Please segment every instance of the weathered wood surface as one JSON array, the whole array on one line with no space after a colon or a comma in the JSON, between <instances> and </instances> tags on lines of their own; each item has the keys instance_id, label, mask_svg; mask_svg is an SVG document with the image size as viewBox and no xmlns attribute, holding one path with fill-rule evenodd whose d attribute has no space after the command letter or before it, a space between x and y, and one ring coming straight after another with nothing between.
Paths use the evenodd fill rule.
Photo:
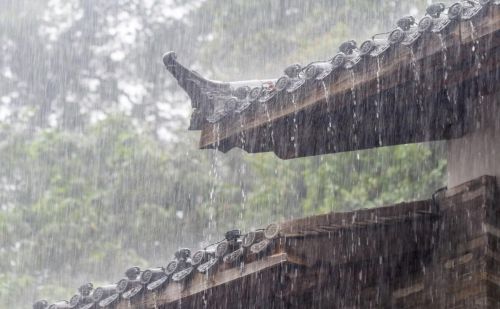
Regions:
<instances>
[{"instance_id":1,"label":"weathered wood surface","mask_svg":"<svg viewBox=\"0 0 500 309\"><path fill-rule=\"evenodd\" d=\"M227 118L216 124L205 123L201 133L200 148L216 148L225 152L237 146L249 152L261 152L274 151L280 158L291 158L400 144L456 138L475 129L471 124L474 120L470 112L476 104L488 104L489 97L500 95L500 5L490 5L487 10L470 21L461 21L447 34L425 33L412 47L398 46L379 58L367 58L354 72L342 71L321 85L315 84L297 94L291 94L280 102L259 105L253 112Z\"/></svg>"},{"instance_id":2,"label":"weathered wood surface","mask_svg":"<svg viewBox=\"0 0 500 309\"><path fill-rule=\"evenodd\" d=\"M433 209L432 200L430 200L402 203L390 206L386 206L373 209L365 209L349 212L337 212L312 216L285 222L280 225L281 234L288 238L306 236L310 234L314 236L320 233L331 232L337 230L368 226L372 226L378 224L387 224L413 216L432 214Z\"/></svg>"},{"instance_id":3,"label":"weathered wood surface","mask_svg":"<svg viewBox=\"0 0 500 309\"><path fill-rule=\"evenodd\" d=\"M499 187L500 185L500 162L499 158L500 150L500 93L495 97L490 96L485 100L489 104L480 104L479 108L465 112L475 115L471 119L476 119L475 124L470 124L478 126L472 133L458 139L454 139L447 141L447 163L448 175L447 180L448 186L455 186L468 180L474 179L482 175L487 174L496 176Z\"/></svg>"},{"instance_id":4,"label":"weathered wood surface","mask_svg":"<svg viewBox=\"0 0 500 309\"><path fill-rule=\"evenodd\" d=\"M405 252L400 242L394 240L399 237L411 242L401 227L400 233L385 234L385 241L391 244L391 256L367 254L365 259L361 259L322 261L313 266L301 268L301 272L290 277L289 301L292 307L308 306L314 308L497 308L500 303L500 258L500 233L499 222L500 200L494 178L490 177L484 177L447 191L445 195L438 198L440 210L440 216L436 229L427 229L427 236L433 241L430 247ZM330 255L337 251L355 251L356 238L352 242L332 247L323 242L323 246L330 249ZM317 285L305 285L300 278L308 278ZM308 246L313 254L313 240ZM303 251L307 253L306 244L302 243ZM295 249L302 247L298 244Z\"/></svg>"},{"instance_id":5,"label":"weathered wood surface","mask_svg":"<svg viewBox=\"0 0 500 309\"><path fill-rule=\"evenodd\" d=\"M485 176L436 195L435 203L430 200L347 213L328 214L287 222L281 225L281 234L268 256L253 258L235 267L224 266L211 276L198 274L185 284L171 282L167 287L153 294L147 293L129 303L123 300L116 308L306 308L497 308L500 304L500 199L494 178Z\"/></svg>"}]
</instances>

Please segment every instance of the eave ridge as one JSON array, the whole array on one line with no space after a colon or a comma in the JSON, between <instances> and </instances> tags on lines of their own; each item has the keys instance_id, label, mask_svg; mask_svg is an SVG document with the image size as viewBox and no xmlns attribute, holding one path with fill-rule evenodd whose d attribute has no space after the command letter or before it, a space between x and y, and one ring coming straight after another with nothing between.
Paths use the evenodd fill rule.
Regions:
<instances>
[{"instance_id":1,"label":"eave ridge","mask_svg":"<svg viewBox=\"0 0 500 309\"><path fill-rule=\"evenodd\" d=\"M205 122L215 124L227 117L249 113L257 103L287 102L292 101L296 93L304 92L315 87L334 82L335 76L346 70L358 73L356 67L361 67L361 63L372 58L378 58L395 48L410 48L426 33L442 34L459 25L461 21L470 20L481 13L488 5L500 5L500 1L486 0L464 0L455 3L448 7L443 3L433 3L427 7L425 16L418 21L412 16L405 16L396 21L396 28L386 33L376 34L370 39L358 46L354 40L348 40L340 45L337 54L327 60L311 62L307 65L293 64L285 68L282 76L272 80L261 80L226 82L215 81L204 78L196 72L188 69L178 62L174 52L168 52L163 57L163 61L166 67L177 80L179 84L190 96L194 110L191 119L190 130L201 130Z\"/></svg>"}]
</instances>

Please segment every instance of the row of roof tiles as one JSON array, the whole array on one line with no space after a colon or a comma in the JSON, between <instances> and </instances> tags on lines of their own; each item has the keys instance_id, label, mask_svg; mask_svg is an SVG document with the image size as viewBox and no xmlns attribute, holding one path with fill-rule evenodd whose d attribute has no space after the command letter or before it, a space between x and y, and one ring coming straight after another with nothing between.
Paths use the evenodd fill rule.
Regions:
<instances>
[{"instance_id":1,"label":"row of roof tiles","mask_svg":"<svg viewBox=\"0 0 500 309\"><path fill-rule=\"evenodd\" d=\"M217 123L226 116L243 113L256 103L266 103L281 96L297 92L305 85L316 82L323 82L342 70L354 70L364 59L372 57L380 57L390 49L399 46L410 47L425 33L433 33L439 35L460 22L470 20L481 12L489 5L499 5L500 1L484 0L475 1L466 0L455 3L448 7L443 3L435 3L428 6L424 17L417 22L413 16L406 16L398 20L395 29L389 32L375 35L369 40L362 43L359 47L355 41L351 40L344 43L339 47L339 52L329 60L313 62L305 66L297 64L291 65L284 70L284 75L277 79L257 81L242 81L225 83L206 79L195 72L187 69L178 63L174 52L170 52L164 55L163 60L166 67L174 76L191 97L194 110L192 118L191 129L200 129L200 116L202 122Z\"/></svg>"},{"instance_id":2,"label":"row of roof tiles","mask_svg":"<svg viewBox=\"0 0 500 309\"><path fill-rule=\"evenodd\" d=\"M236 267L250 255L260 259L270 253L270 249L280 236L280 227L276 224L270 224L266 229L254 231L242 234L240 230L232 230L225 233L224 240L194 253L189 249L185 248L179 249L174 255L174 259L164 267L158 267L143 269L136 266L130 268L125 271L125 277L112 284L105 285L94 288L93 283L86 283L78 288L78 293L71 297L69 301L64 300L51 303L45 300L40 300L33 304L33 309L86 309L109 308L121 301L128 301L165 288L171 282L177 282L188 284L194 273L201 273L210 275L215 273L222 263L227 267Z\"/></svg>"}]
</instances>

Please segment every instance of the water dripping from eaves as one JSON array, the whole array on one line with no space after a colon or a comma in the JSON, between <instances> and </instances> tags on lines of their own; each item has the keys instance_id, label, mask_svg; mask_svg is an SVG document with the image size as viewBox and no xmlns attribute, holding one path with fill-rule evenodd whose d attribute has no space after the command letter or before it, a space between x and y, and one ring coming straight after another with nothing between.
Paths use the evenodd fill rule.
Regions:
<instances>
[{"instance_id":1,"label":"water dripping from eaves","mask_svg":"<svg viewBox=\"0 0 500 309\"><path fill-rule=\"evenodd\" d=\"M295 155L298 156L299 149L298 148L298 133L299 135L298 128L297 116L298 110L298 106L296 100L295 94L292 94L292 104L294 108L293 125L294 131L292 136L291 137L294 147Z\"/></svg>"},{"instance_id":2,"label":"water dripping from eaves","mask_svg":"<svg viewBox=\"0 0 500 309\"><path fill-rule=\"evenodd\" d=\"M358 137L357 133L358 131L357 127L358 123L357 114L357 107L356 86L356 79L355 74L353 70L350 70L351 82L351 92L352 112L353 116L352 127L352 132L354 132L353 137L352 136L354 145L357 145L358 141Z\"/></svg>"},{"instance_id":3,"label":"water dripping from eaves","mask_svg":"<svg viewBox=\"0 0 500 309\"><path fill-rule=\"evenodd\" d=\"M267 120L270 125L271 130L270 134L271 138L271 144L274 148L275 144L274 135L274 126L272 126L272 121L271 117L267 103L263 103L265 112L267 119Z\"/></svg>"},{"instance_id":4,"label":"water dripping from eaves","mask_svg":"<svg viewBox=\"0 0 500 309\"><path fill-rule=\"evenodd\" d=\"M444 84L446 88L446 84L448 77L448 73L447 54L447 47L442 34L441 33L437 34L441 44L442 56L442 62L443 62L442 66L444 70Z\"/></svg>"},{"instance_id":5,"label":"water dripping from eaves","mask_svg":"<svg viewBox=\"0 0 500 309\"><path fill-rule=\"evenodd\" d=\"M331 112L330 100L330 96L329 91L323 79L321 82L323 88L325 100L327 106L326 108L328 115L328 119L327 134L331 132L333 127L332 126L332 121L330 112Z\"/></svg>"},{"instance_id":6,"label":"water dripping from eaves","mask_svg":"<svg viewBox=\"0 0 500 309\"><path fill-rule=\"evenodd\" d=\"M475 67L475 77L477 80L477 89L478 93L477 93L479 100L478 104L482 106L484 99L484 97L482 93L482 85L480 84L481 80L479 77L479 73L481 69L482 65L482 57L481 52L479 49L479 41L477 38L477 31L472 21L470 21L469 24L471 31L471 39L473 44L472 45L471 49L473 53L474 57Z\"/></svg>"},{"instance_id":7,"label":"water dripping from eaves","mask_svg":"<svg viewBox=\"0 0 500 309\"><path fill-rule=\"evenodd\" d=\"M376 75L376 97L374 101L374 102L376 109L376 114L377 124L380 118L380 110L382 102L381 101L381 87L380 82L381 84L380 78L381 70L380 57L376 57L377 68ZM383 146L382 135L379 129L378 138L378 142L379 146Z\"/></svg>"}]
</instances>

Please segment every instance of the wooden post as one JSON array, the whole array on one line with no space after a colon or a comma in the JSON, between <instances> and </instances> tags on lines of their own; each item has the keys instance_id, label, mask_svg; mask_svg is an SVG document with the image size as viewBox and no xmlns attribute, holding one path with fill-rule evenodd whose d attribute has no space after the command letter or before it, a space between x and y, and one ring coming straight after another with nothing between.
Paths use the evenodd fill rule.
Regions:
<instances>
[{"instance_id":1,"label":"wooden post","mask_svg":"<svg viewBox=\"0 0 500 309\"><path fill-rule=\"evenodd\" d=\"M475 103L479 105L475 117L475 121L470 123L474 131L461 138L448 140L447 142L448 154L448 187L453 187L484 175L496 176L498 185L500 186L500 93L496 92L493 96L485 97Z\"/></svg>"}]
</instances>

